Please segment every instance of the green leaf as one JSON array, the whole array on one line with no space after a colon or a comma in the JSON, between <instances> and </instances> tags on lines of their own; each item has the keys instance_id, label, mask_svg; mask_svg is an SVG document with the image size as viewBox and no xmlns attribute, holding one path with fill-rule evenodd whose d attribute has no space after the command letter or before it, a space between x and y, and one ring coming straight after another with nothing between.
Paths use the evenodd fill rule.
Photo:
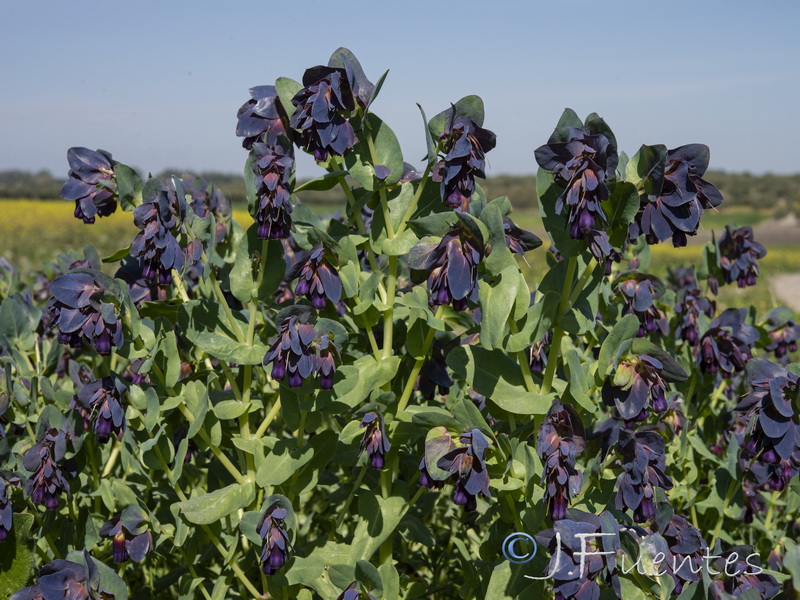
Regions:
<instances>
[{"instance_id":1,"label":"green leaf","mask_svg":"<svg viewBox=\"0 0 800 600\"><path fill-rule=\"evenodd\" d=\"M129 256L130 250L131 245L130 244L124 248L119 250L112 254L106 257L102 258L102 263L112 263L117 262L128 256Z\"/></svg>"},{"instance_id":2,"label":"green leaf","mask_svg":"<svg viewBox=\"0 0 800 600\"><path fill-rule=\"evenodd\" d=\"M260 487L280 485L286 481L298 470L311 460L315 453L311 446L297 447L295 440L279 440L259 466L256 476L256 481Z\"/></svg>"},{"instance_id":3,"label":"green leaf","mask_svg":"<svg viewBox=\"0 0 800 600\"><path fill-rule=\"evenodd\" d=\"M186 439L190 439L197 435L202 427L207 413L209 404L208 399L208 390L202 381L194 381L186 384L183 389L183 395L186 406L189 411L194 417L194 419L189 426Z\"/></svg>"},{"instance_id":4,"label":"green leaf","mask_svg":"<svg viewBox=\"0 0 800 600\"><path fill-rule=\"evenodd\" d=\"M598 359L598 368L597 372L599 376L604 378L608 371L619 358L621 353L625 351L624 343L635 338L640 325L638 317L633 314L628 314L617 321L602 343Z\"/></svg>"},{"instance_id":5,"label":"green leaf","mask_svg":"<svg viewBox=\"0 0 800 600\"><path fill-rule=\"evenodd\" d=\"M283 255L283 248L279 240L273 240L265 241L258 238L257 231L257 224L253 223L242 238L238 246L234 263L230 273L230 285L231 293L243 304L249 303L252 298L256 298L263 302L272 303L274 295L284 276L286 265ZM256 289L256 284L261 268L265 269L260 286ZM266 265L261 264L266 259ZM263 255L266 248L266 256Z\"/></svg>"},{"instance_id":6,"label":"green leaf","mask_svg":"<svg viewBox=\"0 0 800 600\"><path fill-rule=\"evenodd\" d=\"M510 336L506 349L510 353L522 351L541 339L550 328L556 316L560 298L560 293L552 291L537 294L537 298L533 306L529 307L524 327L517 333Z\"/></svg>"},{"instance_id":7,"label":"green leaf","mask_svg":"<svg viewBox=\"0 0 800 600\"><path fill-rule=\"evenodd\" d=\"M564 257L568 258L579 255L586 249L586 243L581 240L573 240L566 228L566 219L562 211L561 215L555 213L556 201L564 190L554 182L553 174L539 167L536 177L536 191L541 215L544 226L553 243Z\"/></svg>"},{"instance_id":8,"label":"green leaf","mask_svg":"<svg viewBox=\"0 0 800 600\"><path fill-rule=\"evenodd\" d=\"M0 597L5 598L25 587L31 577L34 564L34 543L30 535L30 530L34 520L32 515L16 512L13 516L13 528L8 537L2 544L2 552L0 552L0 591Z\"/></svg>"},{"instance_id":9,"label":"green leaf","mask_svg":"<svg viewBox=\"0 0 800 600\"><path fill-rule=\"evenodd\" d=\"M404 163L401 148L396 136L389 126L384 123L376 114L369 113L367 120L367 126L368 130L356 144L354 149L345 156L345 160L350 176L366 190L373 191L381 187L395 185L403 176ZM392 171L384 181L376 180L374 164L383 165ZM365 135L370 135L373 140L375 153L374 160L367 143Z\"/></svg>"},{"instance_id":10,"label":"green leaf","mask_svg":"<svg viewBox=\"0 0 800 600\"><path fill-rule=\"evenodd\" d=\"M280 77L275 82L275 86L282 105L288 116L291 117L295 110L295 106L291 102L292 98L304 87L300 83L290 78L284 77Z\"/></svg>"},{"instance_id":11,"label":"green leaf","mask_svg":"<svg viewBox=\"0 0 800 600\"><path fill-rule=\"evenodd\" d=\"M667 381L680 382L688 380L688 375L678 362L668 352L645 339L636 338L631 342L631 351L637 355L646 354L659 360L663 365L662 373Z\"/></svg>"},{"instance_id":12,"label":"green leaf","mask_svg":"<svg viewBox=\"0 0 800 600\"><path fill-rule=\"evenodd\" d=\"M192 300L182 305L179 311L179 324L188 339L208 354L221 360L242 365L254 365L261 364L267 348L256 341L252 347L236 341L235 336L231 331L225 313L220 305L210 300L202 300ZM242 331L246 330L247 322L240 316L233 315Z\"/></svg>"},{"instance_id":13,"label":"green leaf","mask_svg":"<svg viewBox=\"0 0 800 600\"><path fill-rule=\"evenodd\" d=\"M378 568L378 570L381 580L384 600L389 600L395 598L400 598L400 582L398 573L391 561L387 561Z\"/></svg>"},{"instance_id":14,"label":"green leaf","mask_svg":"<svg viewBox=\"0 0 800 600\"><path fill-rule=\"evenodd\" d=\"M138 173L130 167L121 163L115 163L113 168L117 184L117 191L121 209L126 212L131 211L142 204L142 191L144 184Z\"/></svg>"},{"instance_id":15,"label":"green leaf","mask_svg":"<svg viewBox=\"0 0 800 600\"><path fill-rule=\"evenodd\" d=\"M361 559L368 560L386 539L393 533L400 521L404 512L406 500L399 496L391 496L385 499L372 490L359 495L358 502L358 513L361 517L356 526L352 546L353 560Z\"/></svg>"},{"instance_id":16,"label":"green leaf","mask_svg":"<svg viewBox=\"0 0 800 600\"><path fill-rule=\"evenodd\" d=\"M663 145L656 145L652 146L642 145L639 150L629 161L626 167L626 180L648 195L657 196L661 193L667 154L667 148Z\"/></svg>"},{"instance_id":17,"label":"green leaf","mask_svg":"<svg viewBox=\"0 0 800 600\"><path fill-rule=\"evenodd\" d=\"M587 394L588 390L588 379L582 366L580 356L575 348L571 348L565 353L569 374L569 383L568 390L571 397L583 408L590 414L594 413L596 407Z\"/></svg>"},{"instance_id":18,"label":"green leaf","mask_svg":"<svg viewBox=\"0 0 800 600\"><path fill-rule=\"evenodd\" d=\"M369 396L373 390L379 388L394 378L402 359L397 355L377 362L372 355L367 355L360 358L351 365L345 365L338 370L344 377L334 384L333 395L336 404L343 404L353 408Z\"/></svg>"},{"instance_id":19,"label":"green leaf","mask_svg":"<svg viewBox=\"0 0 800 600\"><path fill-rule=\"evenodd\" d=\"M433 117L428 124L428 129L433 139L438 140L441 134L445 131L448 126L450 121L453 116L465 116L471 119L478 127L483 127L484 117L484 104L481 98L475 95L471 95L462 98L453 105Z\"/></svg>"},{"instance_id":20,"label":"green leaf","mask_svg":"<svg viewBox=\"0 0 800 600\"><path fill-rule=\"evenodd\" d=\"M491 285L485 281L479 281L479 301L482 312L482 316L480 328L480 340L483 347L489 350L497 348L502 348L507 326L507 322L513 308L520 285L524 285L524 280L520 276L518 267L514 265L508 267L501 272L498 280Z\"/></svg>"},{"instance_id":21,"label":"green leaf","mask_svg":"<svg viewBox=\"0 0 800 600\"><path fill-rule=\"evenodd\" d=\"M369 562L365 560L359 560L356 562L355 575L357 580L364 585L366 589L376 592L382 591L383 584L378 569Z\"/></svg>"},{"instance_id":22,"label":"green leaf","mask_svg":"<svg viewBox=\"0 0 800 600\"><path fill-rule=\"evenodd\" d=\"M480 394L506 412L519 415L546 414L551 405L553 395L543 396L526 391L520 366L500 350L489 350L471 346L458 346L447 355L447 365Z\"/></svg>"},{"instance_id":23,"label":"green leaf","mask_svg":"<svg viewBox=\"0 0 800 600\"><path fill-rule=\"evenodd\" d=\"M339 178L348 175L347 171L339 171L328 172L322 176L303 183L295 188L295 193L303 191L327 191L339 185Z\"/></svg>"},{"instance_id":24,"label":"green leaf","mask_svg":"<svg viewBox=\"0 0 800 600\"><path fill-rule=\"evenodd\" d=\"M629 226L634 220L640 206L639 194L634 184L618 181L603 208L608 218L609 226L609 240L612 245L619 248L623 246L627 239Z\"/></svg>"},{"instance_id":25,"label":"green leaf","mask_svg":"<svg viewBox=\"0 0 800 600\"><path fill-rule=\"evenodd\" d=\"M32 349L35 341L34 332L41 318L42 310L24 301L18 293L6 298L0 305L0 343L8 345L9 349L14 341L18 342L19 348L24 351Z\"/></svg>"},{"instance_id":26,"label":"green leaf","mask_svg":"<svg viewBox=\"0 0 800 600\"><path fill-rule=\"evenodd\" d=\"M194 497L186 501L178 503L179 508L187 520L191 523L205 525L217 522L221 519L250 504L255 498L255 485L251 482L243 484L235 483L221 489Z\"/></svg>"}]
</instances>

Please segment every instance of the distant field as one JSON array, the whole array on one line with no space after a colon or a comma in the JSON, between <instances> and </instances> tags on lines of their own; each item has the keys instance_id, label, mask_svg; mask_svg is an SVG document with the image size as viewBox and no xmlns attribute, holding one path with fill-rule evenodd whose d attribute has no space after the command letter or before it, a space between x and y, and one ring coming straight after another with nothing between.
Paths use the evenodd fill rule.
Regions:
<instances>
[{"instance_id":1,"label":"distant field","mask_svg":"<svg viewBox=\"0 0 800 600\"><path fill-rule=\"evenodd\" d=\"M97 248L101 256L107 256L130 243L137 231L130 214L119 211L110 217L98 219L94 225L86 225L73 217L71 202L21 200L0 200L0 255L19 267L25 274L35 270L44 262L53 261L58 254L68 249L79 249L90 243ZM703 242L690 238L689 247L676 249L669 244L660 244L652 248L652 261L650 271L662 277L669 267L698 264ZM768 248L768 255L760 264L766 282L771 275L800 271L800 244L769 245L767 240L762 240ZM722 289L718 302L724 307L754 304L762 313L776 305L768 285L761 285L741 290L728 285ZM704 229L721 231L726 223L733 221L740 225L756 225L769 218L766 214L750 210L729 210L720 213L708 212L703 218ZM522 226L531 229L544 236L537 211L516 211L512 216ZM526 257L530 266L525 268L531 279L536 280L546 267L544 253L538 250ZM233 215L240 224L247 226L253 221L247 212L236 210Z\"/></svg>"}]
</instances>

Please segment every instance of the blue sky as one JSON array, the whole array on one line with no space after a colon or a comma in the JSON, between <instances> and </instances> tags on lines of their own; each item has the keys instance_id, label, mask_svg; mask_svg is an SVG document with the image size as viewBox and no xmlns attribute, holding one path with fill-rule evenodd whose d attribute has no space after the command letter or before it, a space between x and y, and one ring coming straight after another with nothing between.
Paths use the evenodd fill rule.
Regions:
<instances>
[{"instance_id":1,"label":"blue sky","mask_svg":"<svg viewBox=\"0 0 800 600\"><path fill-rule=\"evenodd\" d=\"M1 2L0 8L0 168L47 169L57 175L67 174L66 151L71 145L106 149L122 162L153 173L168 167L197 170L241 171L246 155L234 133L236 112L251 86L272 83L280 75L300 80L306 67L324 63L339 45L352 49L373 81L390 68L383 91L373 108L398 134L407 161L418 164L425 151L418 101L431 116L466 94L478 94L486 101L486 127L496 132L499 145L488 155L490 174L535 172L534 149L546 141L565 106L583 115L598 111L614 130L622 149L632 155L642 143L676 145L703 141L711 147L712 167L733 171L800 173L800 118L800 3L795 1L745 2L548 1L442 2L408 0L394 3L356 0L345 2L204 2L199 1L75 2ZM304 178L317 172L312 160L302 157L297 173Z\"/></svg>"}]
</instances>

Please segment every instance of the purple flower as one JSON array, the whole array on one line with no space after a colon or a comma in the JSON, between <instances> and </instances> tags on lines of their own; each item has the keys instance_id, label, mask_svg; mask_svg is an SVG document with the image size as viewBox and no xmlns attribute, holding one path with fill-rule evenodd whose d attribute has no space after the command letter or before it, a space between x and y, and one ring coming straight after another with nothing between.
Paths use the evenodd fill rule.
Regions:
<instances>
[{"instance_id":1,"label":"purple flower","mask_svg":"<svg viewBox=\"0 0 800 600\"><path fill-rule=\"evenodd\" d=\"M454 116L440 135L445 154L444 159L440 161L433 170L435 181L441 181L441 199L448 208L459 208L463 211L467 210L472 196L475 190L475 176L485 178L485 154L495 147L496 138L494 133L480 127L467 116Z\"/></svg>"},{"instance_id":2,"label":"purple flower","mask_svg":"<svg viewBox=\"0 0 800 600\"><path fill-rule=\"evenodd\" d=\"M114 276L116 279L121 279L128 284L128 290L134 304L138 309L144 302L161 301L165 301L167 298L166 290L159 287L156 282L144 278L144 266L135 258L129 256L122 259L119 267Z\"/></svg>"},{"instance_id":3,"label":"purple flower","mask_svg":"<svg viewBox=\"0 0 800 600\"><path fill-rule=\"evenodd\" d=\"M37 576L37 585L23 589L13 595L9 600L114 600L114 595L100 588L99 577L94 561L87 551L83 551L88 566L65 560L55 560L43 566Z\"/></svg>"},{"instance_id":4,"label":"purple flower","mask_svg":"<svg viewBox=\"0 0 800 600\"><path fill-rule=\"evenodd\" d=\"M133 240L130 251L130 256L137 258L142 266L144 279L151 283L156 282L160 285L169 285L172 280L171 269L182 270L185 262L184 252L175 236L182 219L183 198L178 197L175 191L161 185L156 194L156 198L137 207L133 212L135 225L141 230Z\"/></svg>"},{"instance_id":5,"label":"purple flower","mask_svg":"<svg viewBox=\"0 0 800 600\"><path fill-rule=\"evenodd\" d=\"M286 275L287 281L298 280L294 292L296 296L304 296L309 299L313 307L318 310L324 309L327 303L326 298L335 305L341 298L342 286L340 277L335 267L330 253L326 251L321 243L306 253L300 256Z\"/></svg>"},{"instance_id":6,"label":"purple flower","mask_svg":"<svg viewBox=\"0 0 800 600\"><path fill-rule=\"evenodd\" d=\"M73 272L61 276L51 282L50 289L52 296L47 308L51 321L59 330L58 341L74 348L81 348L83 344L93 345L100 355L110 355L112 346L120 347L123 342L122 324L119 320L115 303L104 301L110 299L120 302L91 272Z\"/></svg>"},{"instance_id":7,"label":"purple flower","mask_svg":"<svg viewBox=\"0 0 800 600\"><path fill-rule=\"evenodd\" d=\"M774 598L782 589L773 576L763 572L760 566L760 559L752 546L737 546L723 553L719 559L715 561L714 566L719 574L711 583L709 590L712 600L726 600L733 597L739 597L752 590L756 593L746 594L750 597L765 599ZM751 557L755 558L755 562L751 563Z\"/></svg>"},{"instance_id":8,"label":"purple flower","mask_svg":"<svg viewBox=\"0 0 800 600\"><path fill-rule=\"evenodd\" d=\"M141 562L144 558L153 548L152 535L147 526L147 518L137 505L128 505L123 511L104 523L99 532L99 536L112 539L113 555L114 564L119 564L131 560L135 562Z\"/></svg>"},{"instance_id":9,"label":"purple flower","mask_svg":"<svg viewBox=\"0 0 800 600\"><path fill-rule=\"evenodd\" d=\"M13 528L13 506L10 497L12 488L20 486L20 478L14 475L0 475L0 542L4 542Z\"/></svg>"},{"instance_id":10,"label":"purple flower","mask_svg":"<svg viewBox=\"0 0 800 600\"><path fill-rule=\"evenodd\" d=\"M125 428L125 410L122 403L122 399L127 389L126 384L113 372L111 375L89 383L82 387L76 397L77 403L80 407L85 420L93 423L92 427L98 442L105 445L109 440L112 433L117 439L121 439Z\"/></svg>"},{"instance_id":11,"label":"purple flower","mask_svg":"<svg viewBox=\"0 0 800 600\"><path fill-rule=\"evenodd\" d=\"M674 308L678 320L675 329L675 338L685 340L692 348L698 345L700 337L700 323L701 315L712 318L716 310L716 302L704 296L699 289L688 289L680 297Z\"/></svg>"},{"instance_id":12,"label":"purple flower","mask_svg":"<svg viewBox=\"0 0 800 600\"><path fill-rule=\"evenodd\" d=\"M563 404L559 400L555 400L538 432L536 449L543 465L541 480L545 489L544 493L549 515L553 521L564 519L570 499L580 492L583 480L582 472L575 469L577 455L583 452L585 445L585 434L581 419L571 406Z\"/></svg>"},{"instance_id":13,"label":"purple flower","mask_svg":"<svg viewBox=\"0 0 800 600\"><path fill-rule=\"evenodd\" d=\"M70 488L62 465L58 465L64 460L66 452L67 434L63 431L52 428L44 432L40 440L23 455L23 466L33 474L26 481L25 492L34 504L42 504L49 510L54 510L58 507L59 497L62 493L70 494Z\"/></svg>"},{"instance_id":14,"label":"purple flower","mask_svg":"<svg viewBox=\"0 0 800 600\"><path fill-rule=\"evenodd\" d=\"M292 223L291 216L292 211L291 196L294 185L294 170L295 162L293 146L286 136L277 136L268 143L253 143L251 168L255 173L256 201L252 208L253 217L258 225L257 234L260 239L284 239L289 237Z\"/></svg>"},{"instance_id":15,"label":"purple flower","mask_svg":"<svg viewBox=\"0 0 800 600\"><path fill-rule=\"evenodd\" d=\"M672 482L665 472L666 465L664 440L657 431L644 429L631 433L623 429L620 433L618 448L622 462L623 472L618 478L615 505L618 510L632 509L635 522L644 522L655 517L655 488L672 489Z\"/></svg>"},{"instance_id":16,"label":"purple flower","mask_svg":"<svg viewBox=\"0 0 800 600\"><path fill-rule=\"evenodd\" d=\"M236 136L244 138L242 146L247 149L251 149L254 143L259 141L266 142L266 139L278 133L285 135L290 135L286 126L288 119L286 112L279 98L277 90L274 86L256 86L249 90L251 97L239 110L237 114L238 120L236 130Z\"/></svg>"},{"instance_id":17,"label":"purple flower","mask_svg":"<svg viewBox=\"0 0 800 600\"><path fill-rule=\"evenodd\" d=\"M290 120L290 125L297 133L297 143L307 152L313 155L317 162L325 162L329 155L344 156L354 147L356 140L355 132L349 120L356 108L351 82L345 69L319 65L306 70L302 82L304 86L291 100L296 109Z\"/></svg>"},{"instance_id":18,"label":"purple flower","mask_svg":"<svg viewBox=\"0 0 800 600\"><path fill-rule=\"evenodd\" d=\"M463 506L466 511L474 511L477 507L476 495L480 494L488 498L492 496L489 490L489 475L484 460L484 454L490 443L478 429L474 429L460 436L460 441L462 445L450 451L438 460L437 467L448 472L456 477L456 483L453 500L456 505Z\"/></svg>"},{"instance_id":19,"label":"purple flower","mask_svg":"<svg viewBox=\"0 0 800 600\"><path fill-rule=\"evenodd\" d=\"M542 146L535 151L536 160L543 169L553 174L556 184L564 188L555 205L555 213L560 215L566 212L566 226L572 239L584 239L589 231L597 229L602 231L608 223L600 203L608 199L609 193L606 183L609 175L613 175L617 162L616 150L610 140L601 133L592 134L590 130L585 128L567 128L566 141L554 141Z\"/></svg>"},{"instance_id":20,"label":"purple flower","mask_svg":"<svg viewBox=\"0 0 800 600\"><path fill-rule=\"evenodd\" d=\"M727 283L737 282L739 288L755 285L759 271L758 260L766 256L767 252L764 246L754 241L752 228L748 226L733 230L730 225L726 225L725 230L719 242L719 265L721 269L723 280Z\"/></svg>"},{"instance_id":21,"label":"purple flower","mask_svg":"<svg viewBox=\"0 0 800 600\"><path fill-rule=\"evenodd\" d=\"M508 216L504 216L503 221L506 244L509 249L513 252L521 255L542 245L542 240L537 236L531 232L519 228Z\"/></svg>"},{"instance_id":22,"label":"purple flower","mask_svg":"<svg viewBox=\"0 0 800 600\"><path fill-rule=\"evenodd\" d=\"M621 361L613 375L606 378L602 390L602 396L606 405L615 406L621 417L627 421L640 421L647 417L648 407L658 413L663 413L667 408L666 394L667 388L666 382L662 376L663 363L654 357L643 354L637 357L629 357Z\"/></svg>"},{"instance_id":23,"label":"purple flower","mask_svg":"<svg viewBox=\"0 0 800 600\"><path fill-rule=\"evenodd\" d=\"M449 392L450 388L453 384L453 380L449 374L446 363L443 343L435 339L431 349L431 354L424 362L417 380L417 387L424 398L431 400L435 397L438 388L439 395L446 396Z\"/></svg>"},{"instance_id":24,"label":"purple flower","mask_svg":"<svg viewBox=\"0 0 800 600\"><path fill-rule=\"evenodd\" d=\"M375 596L362 589L358 581L353 581L337 598L337 600L376 600Z\"/></svg>"},{"instance_id":25,"label":"purple flower","mask_svg":"<svg viewBox=\"0 0 800 600\"><path fill-rule=\"evenodd\" d=\"M288 385L293 388L299 388L305 379L315 374L319 375L321 389L332 389L338 357L338 352L332 340L327 335L318 340L318 334L312 325L300 322L298 316L289 316L280 323L279 337L265 355L263 365L273 363L272 378L282 382L288 373Z\"/></svg>"},{"instance_id":26,"label":"purple flower","mask_svg":"<svg viewBox=\"0 0 800 600\"><path fill-rule=\"evenodd\" d=\"M629 236L632 241L644 234L649 245L671 238L675 247L685 246L687 242L687 235L696 235L703 210L718 206L722 203L723 199L718 189L701 178L709 165L709 148L701 144L691 144L667 151L662 179L649 180L651 192L642 194L639 212L630 228Z\"/></svg>"},{"instance_id":27,"label":"purple flower","mask_svg":"<svg viewBox=\"0 0 800 600\"><path fill-rule=\"evenodd\" d=\"M656 306L656 300L664 294L664 287L659 280L646 274L638 273L624 276L617 281L616 288L625 303L624 314L635 314L641 323L637 336L642 337L657 330L663 335L668 335L668 325L666 317Z\"/></svg>"},{"instance_id":28,"label":"purple flower","mask_svg":"<svg viewBox=\"0 0 800 600\"><path fill-rule=\"evenodd\" d=\"M798 340L800 340L800 325L795 322L792 312L784 307L779 307L771 311L767 314L764 326L767 331L769 338L769 342L765 349L770 352L774 353L776 358L781 362L788 361L787 354L792 352L796 352L798 348Z\"/></svg>"},{"instance_id":29,"label":"purple flower","mask_svg":"<svg viewBox=\"0 0 800 600\"><path fill-rule=\"evenodd\" d=\"M552 329L545 332L543 337L528 348L528 359L531 370L537 372L542 373L545 371L547 364L547 353L548 353L552 338Z\"/></svg>"},{"instance_id":30,"label":"purple flower","mask_svg":"<svg viewBox=\"0 0 800 600\"><path fill-rule=\"evenodd\" d=\"M378 470L382 470L385 465L385 456L389 451L391 446L385 432L383 419L379 413L373 412L368 412L363 417L360 424L360 428L365 428L365 432L361 442L359 455L366 449L372 468Z\"/></svg>"},{"instance_id":31,"label":"purple flower","mask_svg":"<svg viewBox=\"0 0 800 600\"><path fill-rule=\"evenodd\" d=\"M715 375L719 372L727 379L735 372L741 372L752 356L751 351L753 345L760 337L757 330L744 322L747 316L747 309L727 309L715 319L701 339L697 362L702 372Z\"/></svg>"},{"instance_id":32,"label":"purple flower","mask_svg":"<svg viewBox=\"0 0 800 600\"><path fill-rule=\"evenodd\" d=\"M93 151L83 147L75 147L68 150L67 157L70 167L69 178L62 188L61 193L62 199L75 201L75 207L74 216L88 224L94 224L96 216L105 217L115 212L117 207L116 190L111 155L103 151Z\"/></svg>"},{"instance_id":33,"label":"purple flower","mask_svg":"<svg viewBox=\"0 0 800 600\"><path fill-rule=\"evenodd\" d=\"M427 277L430 307L451 304L455 310L461 311L466 310L468 299L476 302L478 294L478 265L485 251L483 243L469 232L466 227L456 227L448 232L437 246L431 249L421 244L415 247L423 250L418 253L412 252L409 257L409 265L412 270L412 280L418 283Z\"/></svg>"},{"instance_id":34,"label":"purple flower","mask_svg":"<svg viewBox=\"0 0 800 600\"><path fill-rule=\"evenodd\" d=\"M287 509L279 507L279 502L273 502L266 510L257 527L257 531L263 542L260 558L263 572L267 575L272 575L282 568L289 557L292 548L287 531L285 529L285 519L287 515Z\"/></svg>"},{"instance_id":35,"label":"purple flower","mask_svg":"<svg viewBox=\"0 0 800 600\"><path fill-rule=\"evenodd\" d=\"M700 580L702 571L705 566L704 557L708 548L700 531L686 520L683 516L674 515L668 523L661 534L669 546L669 554L664 562L667 570L672 576L675 582L675 588L672 593L679 596L685 584Z\"/></svg>"}]
</instances>

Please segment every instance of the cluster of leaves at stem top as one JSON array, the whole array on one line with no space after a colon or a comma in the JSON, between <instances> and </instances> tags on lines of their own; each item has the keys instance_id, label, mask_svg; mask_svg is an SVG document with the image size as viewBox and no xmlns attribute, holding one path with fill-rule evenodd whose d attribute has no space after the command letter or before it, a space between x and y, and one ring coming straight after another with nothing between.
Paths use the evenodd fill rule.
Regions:
<instances>
[{"instance_id":1,"label":"cluster of leaves at stem top","mask_svg":"<svg viewBox=\"0 0 800 600\"><path fill-rule=\"evenodd\" d=\"M457 100L420 125L428 151L421 164L406 161L393 129L372 111L386 75L371 81L351 51L340 47L325 64L253 89L237 113L236 132L248 153L244 169L250 222L233 220L231 203L211 185L190 174L146 179L104 151L72 148L63 196L86 225L121 209L134 226L120 250L102 259L92 246L64 253L32 274L0 262L0 596L18 599L191 598L409 599L414 598L698 599L794 597L799 592L800 400L797 316L784 307L760 315L752 308L727 306L715 297L721 285L755 286L766 251L749 228L728 227L704 247L700 266L649 273L650 246L670 240L679 248L697 233L704 211L722 206L722 194L705 178L710 150L701 144L644 146L628 158L602 117L565 111L549 139L531 154L539 167L535 191L548 244L521 225L507 198L488 198L480 183L497 138L485 125L484 104L476 95ZM296 197L336 187L343 197L336 214L320 217ZM320 169L318 177L299 183L294 170L297 151L308 152ZM538 550L519 560L524 534L535 534Z\"/></svg>"}]
</instances>

